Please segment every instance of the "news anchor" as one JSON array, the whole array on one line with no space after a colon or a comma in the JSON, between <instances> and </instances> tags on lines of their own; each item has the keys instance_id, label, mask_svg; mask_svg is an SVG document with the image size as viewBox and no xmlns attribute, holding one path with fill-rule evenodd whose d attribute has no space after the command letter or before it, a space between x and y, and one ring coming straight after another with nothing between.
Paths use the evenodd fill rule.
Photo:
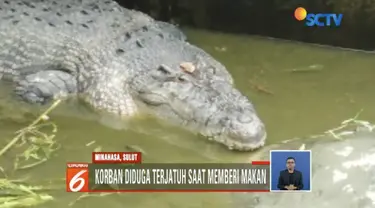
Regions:
<instances>
[{"instance_id":1,"label":"news anchor","mask_svg":"<svg viewBox=\"0 0 375 208\"><path fill-rule=\"evenodd\" d=\"M303 189L303 185L302 172L299 171L295 169L296 162L295 158L291 157L288 157L286 161L286 165L287 169L280 171L280 173L278 181L278 185L277 187L281 190L301 190Z\"/></svg>"}]
</instances>

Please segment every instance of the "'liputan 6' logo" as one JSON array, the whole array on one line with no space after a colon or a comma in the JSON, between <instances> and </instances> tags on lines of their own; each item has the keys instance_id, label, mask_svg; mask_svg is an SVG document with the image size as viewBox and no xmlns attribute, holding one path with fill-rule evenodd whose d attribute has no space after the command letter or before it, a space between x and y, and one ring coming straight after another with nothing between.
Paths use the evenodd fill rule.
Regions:
<instances>
[{"instance_id":1,"label":"'liputan 6' logo","mask_svg":"<svg viewBox=\"0 0 375 208\"><path fill-rule=\"evenodd\" d=\"M88 168L88 164L86 163L69 163L67 164L66 175L66 191L69 192L89 192L89 188L88 183L89 179Z\"/></svg>"}]
</instances>

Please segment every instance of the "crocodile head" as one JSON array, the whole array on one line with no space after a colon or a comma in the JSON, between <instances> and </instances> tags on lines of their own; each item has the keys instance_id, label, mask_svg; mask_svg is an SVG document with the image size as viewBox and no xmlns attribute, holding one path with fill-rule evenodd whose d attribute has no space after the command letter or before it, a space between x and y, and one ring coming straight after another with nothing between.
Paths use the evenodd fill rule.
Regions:
<instances>
[{"instance_id":1,"label":"crocodile head","mask_svg":"<svg viewBox=\"0 0 375 208\"><path fill-rule=\"evenodd\" d=\"M245 151L249 151L263 146L266 138L266 133L264 125L257 115L251 102L237 90L233 86L231 76L225 70L219 71L203 69L188 63L184 63L170 66L165 65L161 65L155 69L134 77L130 86L133 92L133 98L144 106L155 116L166 120L171 123L176 124L201 135L205 136L209 139L223 144L232 150Z\"/></svg>"}]
</instances>

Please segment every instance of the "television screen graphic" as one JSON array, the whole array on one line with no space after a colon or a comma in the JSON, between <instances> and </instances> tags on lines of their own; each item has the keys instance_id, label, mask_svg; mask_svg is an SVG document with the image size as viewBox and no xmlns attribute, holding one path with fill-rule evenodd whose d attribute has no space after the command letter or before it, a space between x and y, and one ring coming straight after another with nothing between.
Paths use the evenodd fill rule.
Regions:
<instances>
[{"instance_id":1,"label":"television screen graphic","mask_svg":"<svg viewBox=\"0 0 375 208\"><path fill-rule=\"evenodd\" d=\"M312 187L311 186L312 169L311 156L311 150L272 150L270 151L271 185L271 191L281 191L285 192L294 191L299 191L310 192Z\"/></svg>"}]
</instances>

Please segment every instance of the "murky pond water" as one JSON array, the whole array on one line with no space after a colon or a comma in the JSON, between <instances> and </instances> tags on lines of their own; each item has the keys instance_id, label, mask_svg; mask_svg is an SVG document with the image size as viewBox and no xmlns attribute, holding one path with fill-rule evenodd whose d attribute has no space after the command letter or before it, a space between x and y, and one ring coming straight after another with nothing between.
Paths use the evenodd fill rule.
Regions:
<instances>
[{"instance_id":1,"label":"murky pond water","mask_svg":"<svg viewBox=\"0 0 375 208\"><path fill-rule=\"evenodd\" d=\"M341 121L353 116L362 109L361 119L375 121L375 90L374 77L375 55L313 46L246 36L231 35L192 30L187 30L188 37L193 42L206 50L227 66L234 78L237 87L252 100L260 116L265 123L268 131L268 144L295 137L318 133L337 125ZM98 118L85 108L69 105L61 105L50 116L59 125L58 139L64 147L50 161L34 170L19 174L28 176L31 180L45 183L50 179L60 179L65 177L65 162L70 161L90 161L92 151L99 146L105 151L126 151L126 145L134 145L141 148L147 153L143 159L148 162L200 162L247 161L251 153L239 153L231 152L222 147L170 126L145 119L136 120L136 127L127 128L121 122L108 118ZM198 194L184 193L132 194L119 194L103 197L84 198L70 207L132 207L136 208L145 207L161 208L170 207L216 207L214 208L227 207L226 202L230 200L227 194ZM4 89L1 95L0 137L4 146L6 140L14 137L12 133L28 124L16 121L20 110L8 97ZM80 195L65 192L64 182L60 181L61 187L52 193L56 200L39 207L66 207ZM97 141L92 146L85 145L92 141Z\"/></svg>"}]
</instances>

